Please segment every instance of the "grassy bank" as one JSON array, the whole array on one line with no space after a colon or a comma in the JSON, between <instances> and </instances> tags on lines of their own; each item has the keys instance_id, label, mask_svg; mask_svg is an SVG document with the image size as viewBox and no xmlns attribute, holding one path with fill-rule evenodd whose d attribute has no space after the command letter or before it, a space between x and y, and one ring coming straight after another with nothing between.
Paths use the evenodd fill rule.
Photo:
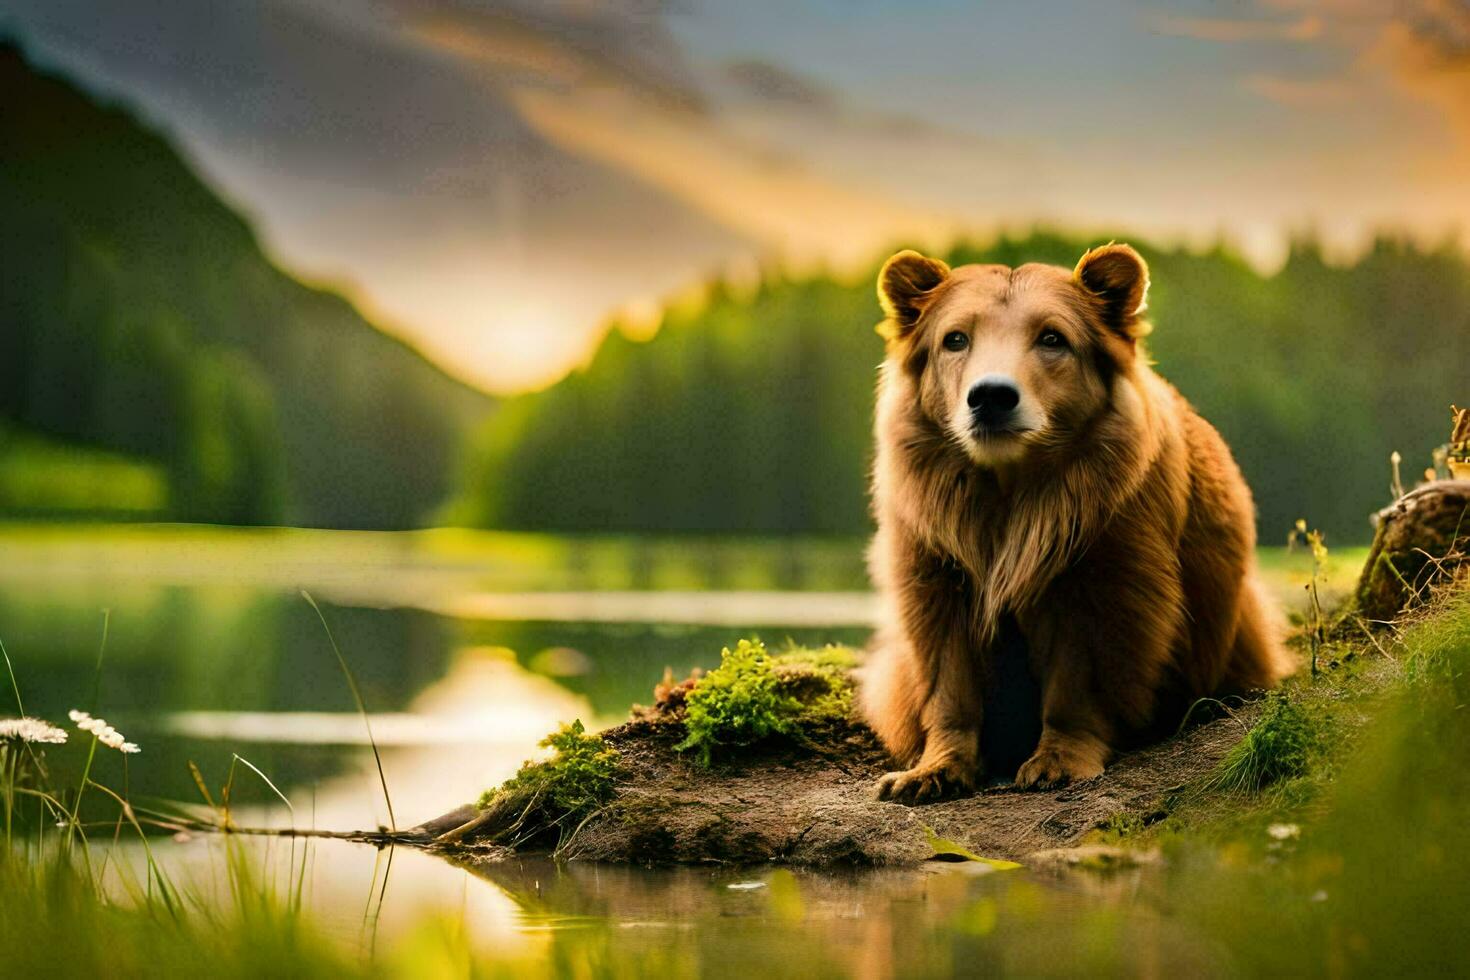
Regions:
<instances>
[{"instance_id":1,"label":"grassy bank","mask_svg":"<svg viewBox=\"0 0 1470 980\"><path fill-rule=\"evenodd\" d=\"M1351 618L1339 621L1317 678L1304 671L1275 695L1235 752L1210 777L1178 791L1150 821L1099 829L1099 841L1162 851L1167 871L1149 885L1196 928L1227 950L1236 970L1247 973L1446 975L1463 970L1463 956L1455 941L1470 894L1470 827L1462 817L1470 803L1470 773L1462 763L1463 748L1470 740L1470 593L1463 589L1391 630L1369 636Z\"/></svg>"},{"instance_id":2,"label":"grassy bank","mask_svg":"<svg viewBox=\"0 0 1470 980\"><path fill-rule=\"evenodd\" d=\"M1404 719L1426 711L1454 718L1465 695L1456 685L1462 670L1470 670L1470 595L1462 590L1386 629L1370 631L1361 619L1347 612L1327 627L1316 675L1311 671L1306 637L1294 638L1303 667L1268 698L1250 723L1241 722L1244 737L1214 773L1172 795L1164 808L1143 824L1100 828L1100 842L1169 847L1182 842L1270 839L1266 829L1273 825L1310 823L1332 813L1348 793L1364 789L1362 779L1339 785L1343 773L1355 773L1386 752L1398 752L1394 768L1408 771L1450 751L1452 742L1437 746L1414 742L1411 754ZM1200 710L1232 712L1230 706L1206 705Z\"/></svg>"}]
</instances>

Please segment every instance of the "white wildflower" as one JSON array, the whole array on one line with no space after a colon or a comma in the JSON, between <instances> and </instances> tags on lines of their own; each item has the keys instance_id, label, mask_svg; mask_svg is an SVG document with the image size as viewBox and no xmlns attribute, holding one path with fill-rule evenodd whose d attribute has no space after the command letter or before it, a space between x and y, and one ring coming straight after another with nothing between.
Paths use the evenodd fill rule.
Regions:
<instances>
[{"instance_id":1,"label":"white wildflower","mask_svg":"<svg viewBox=\"0 0 1470 980\"><path fill-rule=\"evenodd\" d=\"M38 743L59 744L66 743L68 733L42 720L28 717L0 719L0 741L16 741L24 743Z\"/></svg>"},{"instance_id":2,"label":"white wildflower","mask_svg":"<svg viewBox=\"0 0 1470 980\"><path fill-rule=\"evenodd\" d=\"M95 718L86 712L74 709L68 715L78 728L93 735L103 745L127 754L133 754L142 751L137 744L127 741L117 730L100 718Z\"/></svg>"},{"instance_id":3,"label":"white wildflower","mask_svg":"<svg viewBox=\"0 0 1470 980\"><path fill-rule=\"evenodd\" d=\"M1267 827L1267 833L1273 840L1282 841L1295 839L1300 836L1300 826L1293 823L1274 823Z\"/></svg>"}]
</instances>

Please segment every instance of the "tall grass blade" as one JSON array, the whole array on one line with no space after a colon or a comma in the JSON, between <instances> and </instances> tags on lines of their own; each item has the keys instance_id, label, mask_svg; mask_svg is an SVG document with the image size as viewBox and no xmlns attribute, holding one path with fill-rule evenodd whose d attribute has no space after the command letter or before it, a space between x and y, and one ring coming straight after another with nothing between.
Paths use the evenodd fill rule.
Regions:
<instances>
[{"instance_id":1,"label":"tall grass blade","mask_svg":"<svg viewBox=\"0 0 1470 980\"><path fill-rule=\"evenodd\" d=\"M0 641L0 656L4 659L7 670L17 705L19 716L24 717L25 712L17 679L10 659L2 641Z\"/></svg>"},{"instance_id":2,"label":"tall grass blade","mask_svg":"<svg viewBox=\"0 0 1470 980\"><path fill-rule=\"evenodd\" d=\"M102 634L93 676L93 683L89 711L93 713L98 712L100 697L100 686L102 665L108 638L110 623L110 609L104 608L102 612L103 619Z\"/></svg>"},{"instance_id":3,"label":"tall grass blade","mask_svg":"<svg viewBox=\"0 0 1470 980\"><path fill-rule=\"evenodd\" d=\"M8 797L6 803L6 843L7 849L12 841L12 823L11 802L14 796L14 783L20 760L13 753L6 753L9 772L3 781ZM19 716L24 717L26 713L16 675L4 644L0 640L0 655L4 660L16 702ZM28 742L24 743L24 750L37 771L44 774L44 766L34 746ZM38 828L44 826L45 820L43 816L38 822Z\"/></svg>"},{"instance_id":4,"label":"tall grass blade","mask_svg":"<svg viewBox=\"0 0 1470 980\"><path fill-rule=\"evenodd\" d=\"M66 841L70 842L73 830L79 826L79 816L82 799L90 782L90 774L98 741L95 733L91 740L86 761L70 817ZM98 711L100 698L100 683L102 667L108 638L110 619L110 609L102 609L103 619L102 634L93 675L93 687L89 707L89 711L94 713ZM84 845L83 853L86 858L85 836L83 836Z\"/></svg>"},{"instance_id":5,"label":"tall grass blade","mask_svg":"<svg viewBox=\"0 0 1470 980\"><path fill-rule=\"evenodd\" d=\"M232 792L236 768L236 761L239 757L235 756L231 762L226 781L221 790L221 809L224 826L228 831L233 825L230 807L230 799Z\"/></svg>"},{"instance_id":6,"label":"tall grass blade","mask_svg":"<svg viewBox=\"0 0 1470 980\"><path fill-rule=\"evenodd\" d=\"M295 825L294 820L294 808L288 799L270 779L257 767L248 760L237 754L233 754L233 759L244 765L258 776L269 788L287 809L290 815L293 829Z\"/></svg>"},{"instance_id":7,"label":"tall grass blade","mask_svg":"<svg viewBox=\"0 0 1470 980\"><path fill-rule=\"evenodd\" d=\"M388 857L377 901L377 906L372 918L372 924L371 939L369 949L369 958L375 958L377 950L378 928L380 921L396 848L391 845L387 848Z\"/></svg>"},{"instance_id":8,"label":"tall grass blade","mask_svg":"<svg viewBox=\"0 0 1470 980\"><path fill-rule=\"evenodd\" d=\"M176 888L155 859L146 833L137 819L132 807L125 799L109 788L99 783L89 781L90 785L114 799L121 808L121 814L136 831L144 849L150 884L149 892L151 893L153 884L157 885L159 893L166 909L173 918L177 919L182 911L180 899Z\"/></svg>"},{"instance_id":9,"label":"tall grass blade","mask_svg":"<svg viewBox=\"0 0 1470 980\"><path fill-rule=\"evenodd\" d=\"M203 798L211 809L219 810L208 788L201 771L193 760L188 760L188 767L196 786L199 790Z\"/></svg>"},{"instance_id":10,"label":"tall grass blade","mask_svg":"<svg viewBox=\"0 0 1470 980\"><path fill-rule=\"evenodd\" d=\"M325 631L363 720L377 768L389 818L390 830L396 831L396 821L379 751L372 733L369 715L355 678L338 646L321 609L310 593L303 589L300 593L316 613Z\"/></svg>"}]
</instances>

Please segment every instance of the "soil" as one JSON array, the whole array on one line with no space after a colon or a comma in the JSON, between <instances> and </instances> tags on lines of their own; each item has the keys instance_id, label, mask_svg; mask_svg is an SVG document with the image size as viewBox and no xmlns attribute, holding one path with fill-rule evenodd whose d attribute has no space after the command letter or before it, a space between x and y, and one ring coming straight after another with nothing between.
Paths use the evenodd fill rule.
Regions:
<instances>
[{"instance_id":1,"label":"soil","mask_svg":"<svg viewBox=\"0 0 1470 980\"><path fill-rule=\"evenodd\" d=\"M967 796L916 806L876 801L874 783L891 767L874 735L858 723L840 723L812 733L805 744L784 743L747 748L738 760L707 769L673 747L684 735L678 722L643 718L603 733L621 755L621 771L615 800L580 829L562 855L571 859L644 864L745 864L775 862L806 866L914 864L936 856L930 833L987 858L1022 859L1037 852L1075 846L1093 829L1119 815L1147 823L1164 814L1169 797L1211 770L1254 720L1255 706L1249 704L1232 715L1200 724L1165 742L1120 757L1097 779L1049 791L1019 790L1008 784L991 786ZM477 842L474 830L451 842L434 839L477 815L468 807L414 829L412 842L469 856L495 857L504 850Z\"/></svg>"}]
</instances>

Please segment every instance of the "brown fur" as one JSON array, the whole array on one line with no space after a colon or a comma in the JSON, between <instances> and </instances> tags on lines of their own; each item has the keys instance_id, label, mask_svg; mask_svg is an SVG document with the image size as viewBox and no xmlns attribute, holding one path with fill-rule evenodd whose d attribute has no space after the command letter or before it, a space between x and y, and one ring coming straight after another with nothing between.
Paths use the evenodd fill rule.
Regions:
<instances>
[{"instance_id":1,"label":"brown fur","mask_svg":"<svg viewBox=\"0 0 1470 980\"><path fill-rule=\"evenodd\" d=\"M1041 694L1042 738L1015 778L1024 787L1098 776L1116 749L1198 697L1272 686L1291 669L1276 633L1279 618L1255 579L1253 505L1246 485L1220 435L1149 367L1138 343L1149 327L1141 318L1149 277L1142 259L1128 246L1110 245L1088 252L1074 271L1043 265L949 267L910 251L892 257L879 277L887 352L879 383L873 499L878 526L868 564L886 609L861 692L865 717L905 770L883 778L880 796L915 800L974 785L981 767L980 727L992 649L1002 617L1015 617ZM980 376L1011 378L1020 392L1015 432L979 432L965 395ZM945 337L965 333L967 349L947 350Z\"/></svg>"}]
</instances>

